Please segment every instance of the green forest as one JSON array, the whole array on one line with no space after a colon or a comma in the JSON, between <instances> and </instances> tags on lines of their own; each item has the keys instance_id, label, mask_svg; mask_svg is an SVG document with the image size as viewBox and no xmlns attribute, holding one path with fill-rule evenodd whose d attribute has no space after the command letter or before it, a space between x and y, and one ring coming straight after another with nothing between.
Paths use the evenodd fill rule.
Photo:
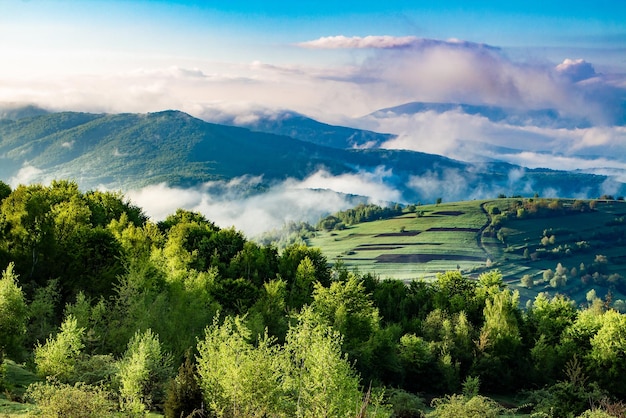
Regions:
<instances>
[{"instance_id":1,"label":"green forest","mask_svg":"<svg viewBox=\"0 0 626 418\"><path fill-rule=\"evenodd\" d=\"M220 228L201 214L181 209L156 224L119 192L81 191L74 181L54 181L49 185L10 186L0 183L0 416L87 417L163 416L178 417L483 417L512 416L547 417L626 417L626 316L612 308L610 297L600 299L591 291L583 305L563 296L540 293L527 304L520 304L518 291L508 287L497 268L470 278L458 270L441 273L431 280L382 280L373 273L350 270L340 262L331 263L319 249L296 243L280 249L251 241L234 228ZM353 220L336 218L332 226Z\"/></svg>"}]
</instances>

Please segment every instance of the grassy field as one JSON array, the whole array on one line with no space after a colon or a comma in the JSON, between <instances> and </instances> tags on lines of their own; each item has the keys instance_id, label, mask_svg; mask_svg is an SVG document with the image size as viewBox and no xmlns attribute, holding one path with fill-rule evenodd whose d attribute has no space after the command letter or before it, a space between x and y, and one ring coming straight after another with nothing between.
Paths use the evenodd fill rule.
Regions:
<instances>
[{"instance_id":1,"label":"grassy field","mask_svg":"<svg viewBox=\"0 0 626 418\"><path fill-rule=\"evenodd\" d=\"M625 203L621 201L593 201L593 211L584 212L571 210L574 201L559 199L558 204L565 209L556 216L505 216L523 199L496 199L418 206L416 213L406 213L398 217L353 225L341 230L319 232L307 242L310 246L319 247L331 262L341 260L348 268L377 274L381 278L410 279L433 279L437 273L452 270L461 270L464 275L475 276L494 267L500 270L508 284L519 289L522 301L535 297L538 292L565 293L580 303L585 303L586 293L593 287L599 297L605 297L610 289L613 301L626 299L620 284L626 276ZM560 262L562 271L567 271L567 281L556 287L544 280L544 270L556 271ZM532 288L522 287L521 278L525 275L532 277L534 282ZM586 270L592 267L602 273L599 277L584 277ZM490 228L495 216L504 219L497 230ZM545 204L556 201L546 199ZM601 265L596 260L605 260Z\"/></svg>"}]
</instances>

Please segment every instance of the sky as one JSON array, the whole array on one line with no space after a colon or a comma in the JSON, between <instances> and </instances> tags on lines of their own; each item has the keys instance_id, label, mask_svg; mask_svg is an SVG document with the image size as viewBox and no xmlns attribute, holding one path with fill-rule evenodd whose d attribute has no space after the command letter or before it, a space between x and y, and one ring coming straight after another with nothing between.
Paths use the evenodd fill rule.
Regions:
<instances>
[{"instance_id":1,"label":"sky","mask_svg":"<svg viewBox=\"0 0 626 418\"><path fill-rule=\"evenodd\" d=\"M592 64L598 74L626 74L626 2L598 0L592 4L581 1L384 1L225 1L152 1L0 0L0 101L34 101L50 107L116 111L148 111L176 107L191 112L212 103L253 104L294 109L328 121L343 116L355 117L409 100L455 100L450 91L439 92L439 83L449 81L442 75L450 76L461 100L468 101L475 92L464 85L473 82L477 89L496 88L482 85L471 72L465 82L454 79L456 73L468 66L479 72L486 70L470 60L482 60L493 67L503 62L518 71L541 71L541 67L553 67L568 59L581 59ZM420 77L424 85L406 92L407 77L422 61L424 65ZM523 98L532 105L541 104L542 97ZM388 42L363 42L386 36ZM493 97L475 97L479 101L498 101ZM522 75L504 82L517 83ZM406 43L393 46L396 39ZM434 85L427 78L436 77Z\"/></svg>"},{"instance_id":2,"label":"sky","mask_svg":"<svg viewBox=\"0 0 626 418\"><path fill-rule=\"evenodd\" d=\"M59 0L0 0L0 104L36 104L48 109L99 112L149 112L175 108L212 122L228 116L245 122L290 109L321 121L391 133L398 136L382 146L428 152L465 160L499 159L528 167L544 167L609 174L617 181L626 181L626 1L578 1L439 1L417 0L269 1ZM583 125L514 124L456 111L404 114L372 112L414 101L498 106L519 110L552 109L568 120L585 120ZM339 181L343 193L357 193L367 186L354 181ZM372 191L385 187L374 172L370 175ZM135 195L150 201L150 194L135 190ZM394 190L385 190L383 197L394 196Z\"/></svg>"}]
</instances>

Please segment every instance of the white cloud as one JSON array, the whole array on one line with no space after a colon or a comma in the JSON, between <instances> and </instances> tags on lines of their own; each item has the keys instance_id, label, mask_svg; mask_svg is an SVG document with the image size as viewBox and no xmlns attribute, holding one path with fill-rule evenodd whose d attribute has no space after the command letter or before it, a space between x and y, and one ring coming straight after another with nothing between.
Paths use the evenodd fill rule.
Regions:
<instances>
[{"instance_id":1,"label":"white cloud","mask_svg":"<svg viewBox=\"0 0 626 418\"><path fill-rule=\"evenodd\" d=\"M401 193L390 185L388 180L393 176L392 172L384 167L377 167L373 172L361 171L355 174L343 174L338 176L334 176L323 170L317 172L310 176L301 183L299 187L315 189L326 189L341 193L366 196L377 202L396 202L402 200Z\"/></svg>"},{"instance_id":2,"label":"white cloud","mask_svg":"<svg viewBox=\"0 0 626 418\"><path fill-rule=\"evenodd\" d=\"M313 40L299 43L296 45L303 48L320 49L386 49L409 48L421 48L445 45L453 47L465 47L497 49L487 45L464 41L453 38L445 41L441 40L422 38L411 36L405 36L401 37L384 35L380 36L371 35L363 37L358 36L348 37L342 35L323 37Z\"/></svg>"},{"instance_id":3,"label":"white cloud","mask_svg":"<svg viewBox=\"0 0 626 418\"><path fill-rule=\"evenodd\" d=\"M556 66L556 71L561 75L569 79L574 82L576 82L588 79L597 75L593 66L591 63L587 62L583 59L572 59L566 58L562 63Z\"/></svg>"},{"instance_id":4,"label":"white cloud","mask_svg":"<svg viewBox=\"0 0 626 418\"><path fill-rule=\"evenodd\" d=\"M24 164L18 171L16 174L8 179L8 183L12 188L16 188L19 184L29 184L39 179L39 177L43 172L42 170L33 166L29 164Z\"/></svg>"},{"instance_id":5,"label":"white cloud","mask_svg":"<svg viewBox=\"0 0 626 418\"><path fill-rule=\"evenodd\" d=\"M383 184L383 178L390 174L381 168L372 173L361 173L357 175L332 176L326 172L315 173L303 181L289 180L273 185L267 192L250 194L249 187L257 184L263 180L259 177L243 177L224 182L209 182L200 187L189 189L171 187L165 184L152 185L140 189L127 191L126 195L132 202L143 208L147 215L156 221L164 219L168 215L174 213L178 207L201 212L209 219L222 227L234 226L249 236L255 236L263 232L278 228L290 220L316 223L322 216L354 206L355 202L343 194L360 194L364 196L372 196L372 200L379 201L392 200L400 195L390 186Z\"/></svg>"}]
</instances>

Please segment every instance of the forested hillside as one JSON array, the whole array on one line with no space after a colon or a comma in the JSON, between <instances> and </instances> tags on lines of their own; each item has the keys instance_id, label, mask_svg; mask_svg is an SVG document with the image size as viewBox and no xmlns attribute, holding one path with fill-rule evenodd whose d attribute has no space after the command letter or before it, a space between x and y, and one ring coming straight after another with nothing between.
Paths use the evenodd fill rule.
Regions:
<instances>
[{"instance_id":1,"label":"forested hillside","mask_svg":"<svg viewBox=\"0 0 626 418\"><path fill-rule=\"evenodd\" d=\"M432 281L414 280L407 283L348 270L340 264L330 265L319 249L294 244L281 251L252 242L234 228L220 228L199 213L180 210L156 224L119 194L97 191L81 192L75 182L57 181L48 186L0 187L0 354L5 366L0 377L4 393L1 405L27 402L18 408L48 416L117 416L140 416L151 410L168 416L247 417L410 417L491 416L535 413L539 416L622 416L626 411L626 342L626 316L610 308L610 301L590 295L587 302L578 306L566 297L541 294L522 309L518 292L506 287L499 270L486 271L474 280L457 271L441 273ZM504 406L493 399L508 398Z\"/></svg>"},{"instance_id":2,"label":"forested hillside","mask_svg":"<svg viewBox=\"0 0 626 418\"><path fill-rule=\"evenodd\" d=\"M319 172L327 176L356 175L375 177L377 184L397 191L395 199L403 202L434 201L438 197L465 200L492 193L516 194L528 190L542 194L548 193L568 197L587 195L595 197L600 196L608 181L619 195L626 194L626 186L605 176L545 169L529 169L498 161L470 163L421 152L374 148L365 149L339 148L334 137L348 138L360 134L366 142L374 133L313 123L308 120L288 119L297 126L272 131L283 135L251 131L244 128L208 123L179 111L167 111L144 114L98 114L71 112L41 114L25 109L20 117L0 119L0 179L19 179L20 172L29 174L28 180L13 180L11 184L39 182L47 183L57 178L75 179L83 188L105 187L124 190L162 183L177 187L198 187L209 181L229 180L246 176L260 176L261 183L250 186L262 191L279 181L290 179L303 180ZM368 191L363 187L359 192L367 195Z\"/></svg>"}]
</instances>

